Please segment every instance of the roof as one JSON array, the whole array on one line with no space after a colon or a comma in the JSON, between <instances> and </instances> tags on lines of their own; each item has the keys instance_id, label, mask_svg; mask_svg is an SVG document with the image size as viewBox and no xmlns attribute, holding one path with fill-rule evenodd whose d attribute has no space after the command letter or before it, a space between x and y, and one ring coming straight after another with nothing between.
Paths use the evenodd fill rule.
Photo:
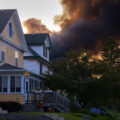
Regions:
<instances>
[{"instance_id":1,"label":"roof","mask_svg":"<svg viewBox=\"0 0 120 120\"><path fill-rule=\"evenodd\" d=\"M5 63L1 63L3 64L0 64L0 72L28 72L32 75L39 77L43 79L47 79L46 78L45 76L34 73L23 68L19 68L15 66Z\"/></svg>"},{"instance_id":2,"label":"roof","mask_svg":"<svg viewBox=\"0 0 120 120\"><path fill-rule=\"evenodd\" d=\"M40 45L44 44L44 42L48 36L50 42L50 46L51 44L50 37L48 33L42 33L38 34L25 34L25 38L28 45Z\"/></svg>"},{"instance_id":3,"label":"roof","mask_svg":"<svg viewBox=\"0 0 120 120\"><path fill-rule=\"evenodd\" d=\"M16 10L17 9L4 9L6 10L2 9L4 10L0 10L0 33L3 31L6 25L12 16L13 14Z\"/></svg>"},{"instance_id":4,"label":"roof","mask_svg":"<svg viewBox=\"0 0 120 120\"><path fill-rule=\"evenodd\" d=\"M10 65L6 63L4 63L0 65L0 71L27 71L25 69L16 67L17 66Z\"/></svg>"},{"instance_id":5,"label":"roof","mask_svg":"<svg viewBox=\"0 0 120 120\"><path fill-rule=\"evenodd\" d=\"M29 46L28 47L29 51L34 55L32 56L24 56L24 58L28 58L39 59L43 61L48 64L49 64L51 63L40 56L40 55Z\"/></svg>"}]
</instances>

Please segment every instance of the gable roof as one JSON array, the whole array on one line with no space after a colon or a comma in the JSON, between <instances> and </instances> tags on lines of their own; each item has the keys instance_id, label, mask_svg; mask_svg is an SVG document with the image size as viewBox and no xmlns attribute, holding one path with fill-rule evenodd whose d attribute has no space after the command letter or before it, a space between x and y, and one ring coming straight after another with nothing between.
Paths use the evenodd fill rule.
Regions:
<instances>
[{"instance_id":1,"label":"gable roof","mask_svg":"<svg viewBox=\"0 0 120 120\"><path fill-rule=\"evenodd\" d=\"M6 25L14 13L14 12L18 10L14 9L9 9L3 10L5 9L1 10L0 11L0 33L3 31Z\"/></svg>"},{"instance_id":2,"label":"gable roof","mask_svg":"<svg viewBox=\"0 0 120 120\"><path fill-rule=\"evenodd\" d=\"M7 64L8 63L2 63L4 64L0 65L0 73L3 72L30 72L31 75L34 75L43 79L47 79L46 78L45 76L34 73L23 68L19 68L15 66Z\"/></svg>"},{"instance_id":3,"label":"gable roof","mask_svg":"<svg viewBox=\"0 0 120 120\"><path fill-rule=\"evenodd\" d=\"M47 37L49 38L50 45L51 47L51 44L50 37L48 33L42 33L38 34L25 34L25 38L28 45L43 45Z\"/></svg>"},{"instance_id":4,"label":"gable roof","mask_svg":"<svg viewBox=\"0 0 120 120\"><path fill-rule=\"evenodd\" d=\"M25 69L21 68L19 68L15 66L5 63L4 62L1 66L0 64L0 71L4 71L2 70L8 71L6 70L14 71L12 70L17 71L27 71Z\"/></svg>"},{"instance_id":5,"label":"gable roof","mask_svg":"<svg viewBox=\"0 0 120 120\"><path fill-rule=\"evenodd\" d=\"M22 51L27 51L27 46L26 42L22 28L20 20L16 9L0 9L0 35L1 33L0 37L3 38L1 39L8 43L21 50ZM19 35L21 35L20 41L21 39L20 43L21 41L21 46L15 46L17 45L13 43L15 42L12 42L6 39L5 36L2 35L2 33L4 30L6 26L9 22L10 20L14 15L16 16L17 24L19 27Z\"/></svg>"}]
</instances>

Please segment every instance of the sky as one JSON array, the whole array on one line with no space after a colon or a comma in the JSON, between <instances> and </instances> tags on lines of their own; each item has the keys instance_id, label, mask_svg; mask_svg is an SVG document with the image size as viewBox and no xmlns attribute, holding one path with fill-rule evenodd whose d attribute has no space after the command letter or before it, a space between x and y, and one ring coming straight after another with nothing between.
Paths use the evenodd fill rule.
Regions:
<instances>
[{"instance_id":1,"label":"sky","mask_svg":"<svg viewBox=\"0 0 120 120\"><path fill-rule=\"evenodd\" d=\"M27 19L31 18L35 18L43 20L42 21L42 23L46 25L48 29L57 31L60 29L59 26L55 26L54 23L54 16L62 14L62 7L60 3L60 0L0 0L0 9L17 9L18 11L19 16L21 21L22 22Z\"/></svg>"}]
</instances>

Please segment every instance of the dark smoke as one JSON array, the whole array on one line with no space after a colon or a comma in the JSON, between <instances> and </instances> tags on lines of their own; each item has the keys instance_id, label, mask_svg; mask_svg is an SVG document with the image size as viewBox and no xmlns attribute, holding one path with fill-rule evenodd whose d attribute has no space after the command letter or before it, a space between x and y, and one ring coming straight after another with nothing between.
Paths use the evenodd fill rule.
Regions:
<instances>
[{"instance_id":1,"label":"dark smoke","mask_svg":"<svg viewBox=\"0 0 120 120\"><path fill-rule=\"evenodd\" d=\"M108 37L113 37L117 39L118 41L120 34L120 0L63 0L61 1L64 11L63 15L55 17L55 23L60 25L62 29L62 32L58 34L55 34L52 39L53 46L52 53L51 51L53 59L64 56L66 52L67 52L72 49L78 49L83 48L89 50L93 53L98 53L101 48L102 44L103 46L104 41L108 39Z\"/></svg>"},{"instance_id":2,"label":"dark smoke","mask_svg":"<svg viewBox=\"0 0 120 120\"><path fill-rule=\"evenodd\" d=\"M40 19L32 18L29 19L23 22L23 26L27 29L27 33L31 34L38 33L47 33L51 34L51 31L47 29L48 28L44 25L42 23Z\"/></svg>"}]
</instances>

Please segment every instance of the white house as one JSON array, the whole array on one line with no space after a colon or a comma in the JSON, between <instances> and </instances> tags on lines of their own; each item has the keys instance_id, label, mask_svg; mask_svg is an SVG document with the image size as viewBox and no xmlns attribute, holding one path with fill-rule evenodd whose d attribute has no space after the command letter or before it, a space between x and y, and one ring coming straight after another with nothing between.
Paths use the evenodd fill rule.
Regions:
<instances>
[{"instance_id":1,"label":"white house","mask_svg":"<svg viewBox=\"0 0 120 120\"><path fill-rule=\"evenodd\" d=\"M49 73L50 71L50 60L49 55L51 47L51 43L50 39L49 34L45 34L44 33L40 34L25 34L26 41L28 46L28 50L30 51L24 53L24 68L34 73L42 75L42 74Z\"/></svg>"}]
</instances>

